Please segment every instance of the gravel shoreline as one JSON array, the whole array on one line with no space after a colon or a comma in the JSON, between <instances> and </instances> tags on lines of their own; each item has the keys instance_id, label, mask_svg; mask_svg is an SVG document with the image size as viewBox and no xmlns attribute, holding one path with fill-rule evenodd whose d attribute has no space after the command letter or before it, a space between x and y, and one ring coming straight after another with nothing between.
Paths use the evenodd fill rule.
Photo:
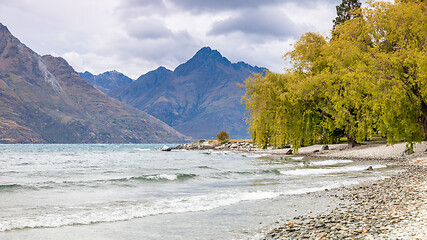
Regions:
<instances>
[{"instance_id":1,"label":"gravel shoreline","mask_svg":"<svg viewBox=\"0 0 427 240\"><path fill-rule=\"evenodd\" d=\"M393 239L427 239L427 143L414 144L414 154L408 155L404 152L407 148L405 143L399 143L391 146L383 142L368 142L352 148L348 148L347 144L336 144L327 146L321 145L314 145L300 148L295 156L306 156L323 159L349 159L357 161L371 160L388 161L404 171L383 180L376 181L369 184L335 189L323 193L333 197L340 206L333 210L319 215L302 215L281 223L260 239ZM256 149L243 142L238 144L229 144L230 146L215 148L205 143L201 142L184 147L184 149L196 149L201 150L205 149L205 145L214 150L226 150L258 154L285 155L289 153L289 149Z\"/></svg>"},{"instance_id":2,"label":"gravel shoreline","mask_svg":"<svg viewBox=\"0 0 427 240\"><path fill-rule=\"evenodd\" d=\"M301 147L295 155L296 156L308 156L318 158L340 159L377 160L401 160L405 161L410 159L427 157L427 143L419 143L414 145L414 153L410 155L403 154L407 148L405 143L398 143L393 145L389 145L384 142L367 142L369 143L364 143L353 148L349 148L347 144L336 144L328 145L328 150L321 150L326 145L314 145L305 147ZM249 150L251 151L243 150L245 152L260 153L276 155L285 155L290 149L268 149L266 150L253 148Z\"/></svg>"},{"instance_id":3,"label":"gravel shoreline","mask_svg":"<svg viewBox=\"0 0 427 240\"><path fill-rule=\"evenodd\" d=\"M425 151L426 144L418 144L416 154L409 156L405 156L400 153L405 146L401 144L394 148L383 144L376 144L371 146L352 149L339 150L341 146L335 146L336 151L326 151L314 155L318 157L363 159L390 160L405 171L386 179L377 181L367 185L341 188L331 191L330 193L342 205L328 213L315 216L302 215L277 227L266 235L263 239L427 239L427 159ZM306 149L300 154L312 156L312 149Z\"/></svg>"}]
</instances>

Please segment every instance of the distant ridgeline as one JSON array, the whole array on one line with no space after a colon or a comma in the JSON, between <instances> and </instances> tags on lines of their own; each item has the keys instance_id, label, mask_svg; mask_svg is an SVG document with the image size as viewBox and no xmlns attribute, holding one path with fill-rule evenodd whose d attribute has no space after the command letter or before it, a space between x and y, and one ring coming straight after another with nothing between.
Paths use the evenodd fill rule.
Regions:
<instances>
[{"instance_id":1,"label":"distant ridgeline","mask_svg":"<svg viewBox=\"0 0 427 240\"><path fill-rule=\"evenodd\" d=\"M242 62L232 63L218 52L208 47L203 47L192 58L185 63L180 65L173 71L160 67L141 76L135 81L131 82L121 74L108 72L95 76L87 72L79 74L106 94L150 114L166 123L185 135L198 139L213 139L221 130L225 130L229 133L231 138L249 138L248 129L245 119L246 108L241 102L241 98L244 94L244 89L237 86L254 73L264 73L266 69L252 66Z\"/></svg>"},{"instance_id":2,"label":"distant ridgeline","mask_svg":"<svg viewBox=\"0 0 427 240\"><path fill-rule=\"evenodd\" d=\"M130 143L184 142L186 137L163 122L146 113L107 96L89 84L62 58L50 56L40 56L15 38L4 25L0 24L0 143Z\"/></svg>"},{"instance_id":3,"label":"distant ridgeline","mask_svg":"<svg viewBox=\"0 0 427 240\"><path fill-rule=\"evenodd\" d=\"M133 80L123 74L116 71L109 71L98 75L94 75L87 71L83 73L79 73L79 75L85 79L87 81L98 89L107 94L111 91L114 90L131 83Z\"/></svg>"}]
</instances>

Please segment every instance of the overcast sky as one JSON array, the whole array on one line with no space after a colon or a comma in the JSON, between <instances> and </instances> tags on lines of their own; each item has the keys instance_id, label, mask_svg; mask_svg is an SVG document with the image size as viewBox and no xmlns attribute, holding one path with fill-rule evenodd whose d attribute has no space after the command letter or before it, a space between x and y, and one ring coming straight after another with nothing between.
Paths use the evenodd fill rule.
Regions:
<instances>
[{"instance_id":1,"label":"overcast sky","mask_svg":"<svg viewBox=\"0 0 427 240\"><path fill-rule=\"evenodd\" d=\"M291 49L291 45L305 32L311 31L327 35L332 27L332 21L336 16L336 7L342 0L162 0L12 0L0 0L0 22L8 27L11 32L29 47L41 55L50 54L63 57L78 71L89 71L96 74L111 70L117 70L133 78L137 77L160 66L164 66L172 70L178 65L192 57L201 47L208 46L216 50L233 62L242 61L281 73L286 65L282 57L285 52Z\"/></svg>"}]
</instances>

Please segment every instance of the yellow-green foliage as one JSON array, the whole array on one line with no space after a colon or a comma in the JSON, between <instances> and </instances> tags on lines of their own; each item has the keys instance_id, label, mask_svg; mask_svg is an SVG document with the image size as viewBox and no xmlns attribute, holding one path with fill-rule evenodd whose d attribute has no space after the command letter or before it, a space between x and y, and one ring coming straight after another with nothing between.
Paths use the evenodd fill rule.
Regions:
<instances>
[{"instance_id":1,"label":"yellow-green foliage","mask_svg":"<svg viewBox=\"0 0 427 240\"><path fill-rule=\"evenodd\" d=\"M372 3L368 8L360 9L355 13L361 16L337 25L333 31L333 38L329 39L314 33L306 33L296 43L293 50L284 55L294 65L284 74L268 73L264 76L257 74L247 79L243 86L247 92L241 100L246 104L249 115L248 121L253 139L260 147L265 147L269 144L280 147L291 142L296 149L302 145L309 144L320 139L332 139L334 133L345 131L349 140L362 141L370 137L374 130L379 130L392 142L403 140L408 142L421 141L425 136L425 130L420 122L427 122L427 56L426 52L427 24L426 3L417 1L391 3L382 2Z\"/></svg>"},{"instance_id":2,"label":"yellow-green foliage","mask_svg":"<svg viewBox=\"0 0 427 240\"><path fill-rule=\"evenodd\" d=\"M254 141L259 147L266 148L268 144L272 144L276 146L281 147L292 142L296 146L312 143L316 135L315 135L312 122L319 117L317 112L311 111L308 105L311 102L306 101L295 94L298 78L291 74L279 74L268 72L264 78L261 74L256 74L245 81L244 87L246 91L243 101L245 103L250 114L248 121L251 133Z\"/></svg>"},{"instance_id":3,"label":"yellow-green foliage","mask_svg":"<svg viewBox=\"0 0 427 240\"><path fill-rule=\"evenodd\" d=\"M217 134L216 139L217 137L217 141L219 144L223 144L229 141L230 139L229 134L225 131L221 131L221 132Z\"/></svg>"}]
</instances>

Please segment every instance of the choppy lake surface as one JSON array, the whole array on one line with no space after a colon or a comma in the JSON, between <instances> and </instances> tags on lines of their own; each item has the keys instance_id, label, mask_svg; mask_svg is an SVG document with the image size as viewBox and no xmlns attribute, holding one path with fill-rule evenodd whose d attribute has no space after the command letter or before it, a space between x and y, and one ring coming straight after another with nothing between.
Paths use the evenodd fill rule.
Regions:
<instances>
[{"instance_id":1,"label":"choppy lake surface","mask_svg":"<svg viewBox=\"0 0 427 240\"><path fill-rule=\"evenodd\" d=\"M249 238L259 232L263 223L273 222L288 211L303 213L313 207L312 201L304 205L304 194L344 186L364 183L384 178L398 171L380 162L359 162L348 160L309 159L298 157L288 157L211 151L180 151L164 152L156 150L160 145L129 144L89 145L82 144L66 145L0 145L0 239L179 239L218 239ZM371 165L375 171L365 171ZM328 203L318 202L319 207Z\"/></svg>"}]
</instances>

